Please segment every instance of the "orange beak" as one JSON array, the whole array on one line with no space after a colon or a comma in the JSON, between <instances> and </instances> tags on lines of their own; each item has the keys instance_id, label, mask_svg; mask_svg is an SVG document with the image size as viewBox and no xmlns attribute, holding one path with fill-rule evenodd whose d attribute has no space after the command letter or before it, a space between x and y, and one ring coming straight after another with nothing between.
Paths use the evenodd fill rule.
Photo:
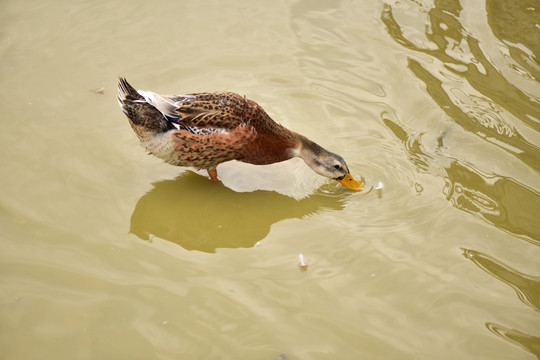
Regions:
<instances>
[{"instance_id":1,"label":"orange beak","mask_svg":"<svg viewBox=\"0 0 540 360\"><path fill-rule=\"evenodd\" d=\"M335 179L339 182L348 188L358 191L362 189L362 183L359 182L354 179L350 173L348 173L340 179Z\"/></svg>"}]
</instances>

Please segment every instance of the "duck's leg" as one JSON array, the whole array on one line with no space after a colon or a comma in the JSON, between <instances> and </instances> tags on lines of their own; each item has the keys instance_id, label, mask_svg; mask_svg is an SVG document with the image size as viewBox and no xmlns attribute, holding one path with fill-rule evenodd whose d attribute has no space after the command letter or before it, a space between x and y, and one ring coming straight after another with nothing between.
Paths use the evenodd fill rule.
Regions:
<instances>
[{"instance_id":1,"label":"duck's leg","mask_svg":"<svg viewBox=\"0 0 540 360\"><path fill-rule=\"evenodd\" d=\"M209 175L211 180L215 182L220 182L220 181L217 176L217 169L213 168L215 169L207 169L208 175Z\"/></svg>"}]
</instances>

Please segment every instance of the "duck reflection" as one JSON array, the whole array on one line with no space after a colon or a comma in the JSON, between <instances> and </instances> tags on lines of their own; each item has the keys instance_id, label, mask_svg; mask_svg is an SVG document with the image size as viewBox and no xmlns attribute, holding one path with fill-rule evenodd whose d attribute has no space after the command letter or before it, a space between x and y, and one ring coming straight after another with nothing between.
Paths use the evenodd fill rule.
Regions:
<instances>
[{"instance_id":1,"label":"duck reflection","mask_svg":"<svg viewBox=\"0 0 540 360\"><path fill-rule=\"evenodd\" d=\"M144 240L149 240L151 235L176 243L188 250L195 250L214 253L217 248L231 248L252 247L269 233L271 225L279 221L291 218L301 218L324 209L343 209L346 193L331 195L319 192L309 197L299 200L274 192L260 190L248 193L238 193L224 186L207 181L203 181L199 175L187 172L173 180L166 180L154 184L154 188L140 198L136 205L131 218L130 232Z\"/></svg>"}]
</instances>

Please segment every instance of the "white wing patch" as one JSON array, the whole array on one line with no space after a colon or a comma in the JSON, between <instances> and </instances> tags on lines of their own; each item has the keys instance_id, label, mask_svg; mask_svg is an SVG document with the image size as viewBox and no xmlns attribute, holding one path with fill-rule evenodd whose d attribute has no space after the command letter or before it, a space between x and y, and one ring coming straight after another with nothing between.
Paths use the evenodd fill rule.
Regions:
<instances>
[{"instance_id":1,"label":"white wing patch","mask_svg":"<svg viewBox=\"0 0 540 360\"><path fill-rule=\"evenodd\" d=\"M219 133L228 133L230 132L226 129L220 128L201 128L185 126L183 127L188 131L198 135L207 135Z\"/></svg>"},{"instance_id":2,"label":"white wing patch","mask_svg":"<svg viewBox=\"0 0 540 360\"><path fill-rule=\"evenodd\" d=\"M146 102L153 106L165 116L176 129L181 130L185 130L198 135L208 135L220 133L229 133L229 130L222 128L199 128L180 124L176 122L179 118L179 115L176 111L182 104L189 103L197 99L192 95L162 95L148 91L138 90L138 93L146 100L135 100L135 102Z\"/></svg>"},{"instance_id":3,"label":"white wing patch","mask_svg":"<svg viewBox=\"0 0 540 360\"><path fill-rule=\"evenodd\" d=\"M197 135L209 135L219 133L228 133L230 132L226 129L220 128L200 128L187 126L183 125L173 122L170 123L178 130L185 130Z\"/></svg>"},{"instance_id":4,"label":"white wing patch","mask_svg":"<svg viewBox=\"0 0 540 360\"><path fill-rule=\"evenodd\" d=\"M191 102L195 100L195 96L189 95L170 95L166 96L155 93L148 91L138 90L139 94L144 97L145 101L153 106L163 114L170 117L178 117L176 111L182 104Z\"/></svg>"}]
</instances>

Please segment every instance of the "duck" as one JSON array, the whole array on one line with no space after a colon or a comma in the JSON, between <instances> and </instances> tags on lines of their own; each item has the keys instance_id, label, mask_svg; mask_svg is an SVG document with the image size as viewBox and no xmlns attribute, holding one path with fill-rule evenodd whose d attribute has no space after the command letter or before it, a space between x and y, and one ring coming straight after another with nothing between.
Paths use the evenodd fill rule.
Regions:
<instances>
[{"instance_id":1,"label":"duck","mask_svg":"<svg viewBox=\"0 0 540 360\"><path fill-rule=\"evenodd\" d=\"M211 181L220 182L217 173L217 165L232 160L258 165L270 164L285 161L299 156L315 173L337 181L351 190L361 190L363 184L353 178L345 161L340 155L327 150L308 138L287 128L276 122L254 101L233 92L205 92L180 95L162 95L149 91L137 90L121 77L118 83L118 102L123 112L127 117L142 146L146 151L172 165L206 170Z\"/></svg>"}]
</instances>

